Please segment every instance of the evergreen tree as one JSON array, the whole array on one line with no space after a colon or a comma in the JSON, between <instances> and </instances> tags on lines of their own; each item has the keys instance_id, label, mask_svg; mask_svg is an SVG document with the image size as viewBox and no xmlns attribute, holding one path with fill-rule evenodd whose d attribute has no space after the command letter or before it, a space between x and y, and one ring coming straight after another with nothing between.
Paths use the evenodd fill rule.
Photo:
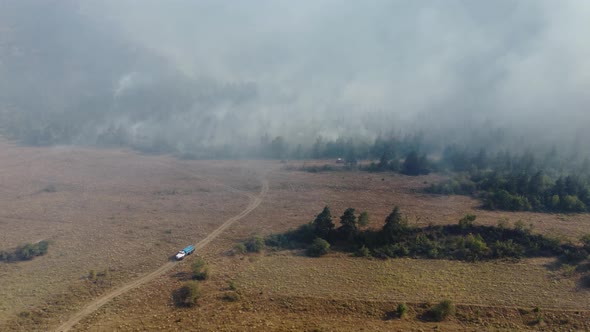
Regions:
<instances>
[{"instance_id":1,"label":"evergreen tree","mask_svg":"<svg viewBox=\"0 0 590 332\"><path fill-rule=\"evenodd\" d=\"M420 174L420 170L419 159L418 155L414 150L407 155L402 167L402 170L404 174L411 175L418 175Z\"/></svg>"},{"instance_id":2,"label":"evergreen tree","mask_svg":"<svg viewBox=\"0 0 590 332\"><path fill-rule=\"evenodd\" d=\"M339 229L344 239L352 240L358 231L357 219L355 215L355 208L347 208L344 212L340 219L341 226Z\"/></svg>"},{"instance_id":3,"label":"evergreen tree","mask_svg":"<svg viewBox=\"0 0 590 332\"><path fill-rule=\"evenodd\" d=\"M313 222L314 230L316 236L325 239L333 229L335 226L332 220L331 212L328 206L325 206L322 212L318 214Z\"/></svg>"},{"instance_id":4,"label":"evergreen tree","mask_svg":"<svg viewBox=\"0 0 590 332\"><path fill-rule=\"evenodd\" d=\"M395 206L393 210L390 215L386 218L382 231L384 238L387 242L394 242L409 230L408 229L407 222L403 218L401 214L398 206Z\"/></svg>"},{"instance_id":5,"label":"evergreen tree","mask_svg":"<svg viewBox=\"0 0 590 332\"><path fill-rule=\"evenodd\" d=\"M425 155L419 156L417 152L411 151L407 156L402 166L402 173L409 175L416 176L422 174L428 174L429 172L428 165L428 161Z\"/></svg>"}]
</instances>

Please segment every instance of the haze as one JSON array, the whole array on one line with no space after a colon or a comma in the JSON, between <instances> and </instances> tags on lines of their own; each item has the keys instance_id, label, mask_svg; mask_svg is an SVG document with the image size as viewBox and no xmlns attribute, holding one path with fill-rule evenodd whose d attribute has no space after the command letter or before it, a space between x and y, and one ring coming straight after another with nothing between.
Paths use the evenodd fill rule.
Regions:
<instances>
[{"instance_id":1,"label":"haze","mask_svg":"<svg viewBox=\"0 0 590 332\"><path fill-rule=\"evenodd\" d=\"M590 30L590 3L583 1L339 1L61 1L2 0L0 4L0 118L4 135L33 144L119 144L182 152L222 146L250 146L258 144L261 136L282 136L291 142L310 144L318 137L372 139L381 134L422 132L429 139L464 143L500 129L516 137L526 136L528 144L555 144L587 140L590 75L590 42L585 33Z\"/></svg>"}]
</instances>

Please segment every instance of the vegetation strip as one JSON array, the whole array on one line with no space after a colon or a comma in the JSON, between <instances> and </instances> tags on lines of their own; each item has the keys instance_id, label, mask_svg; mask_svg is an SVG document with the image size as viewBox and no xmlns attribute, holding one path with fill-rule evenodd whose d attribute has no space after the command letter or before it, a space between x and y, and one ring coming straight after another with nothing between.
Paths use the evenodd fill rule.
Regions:
<instances>
[{"instance_id":1,"label":"vegetation strip","mask_svg":"<svg viewBox=\"0 0 590 332\"><path fill-rule=\"evenodd\" d=\"M554 256L563 258L569 262L579 262L587 258L590 250L590 234L581 239L584 245L580 246L569 243L562 243L558 240L534 233L521 222L517 222L513 229L503 224L496 226L475 225L476 215L467 215L460 219L458 224L454 225L415 227L408 225L407 219L402 216L397 206L387 218L381 230L361 229L359 222L364 216L357 218L354 208L348 208L340 218L341 227L335 229L330 210L328 206L310 223L282 234L274 234L265 239L266 245L283 248L307 248L307 253L311 256L320 256L326 253L330 246L341 250L354 252L358 256L373 256L382 258L393 257L417 257L455 259L469 261L488 259Z\"/></svg>"}]
</instances>

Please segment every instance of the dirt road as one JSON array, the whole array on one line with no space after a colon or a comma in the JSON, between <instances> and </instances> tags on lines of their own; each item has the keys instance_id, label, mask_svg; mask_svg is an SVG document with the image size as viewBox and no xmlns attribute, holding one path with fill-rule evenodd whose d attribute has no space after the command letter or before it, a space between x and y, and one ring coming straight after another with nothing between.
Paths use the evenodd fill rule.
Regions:
<instances>
[{"instance_id":1,"label":"dirt road","mask_svg":"<svg viewBox=\"0 0 590 332\"><path fill-rule=\"evenodd\" d=\"M160 267L156 270L140 278L134 280L92 301L79 311L74 314L65 322L54 330L59 332L68 331L83 319L107 303L114 298L123 294L162 275L167 272L175 266L176 262L170 261ZM268 181L262 180L262 188L258 196L251 196L251 200L248 206L239 214L227 220L219 227L194 246L197 251L202 249L234 223L243 218L259 206L268 190Z\"/></svg>"}]
</instances>

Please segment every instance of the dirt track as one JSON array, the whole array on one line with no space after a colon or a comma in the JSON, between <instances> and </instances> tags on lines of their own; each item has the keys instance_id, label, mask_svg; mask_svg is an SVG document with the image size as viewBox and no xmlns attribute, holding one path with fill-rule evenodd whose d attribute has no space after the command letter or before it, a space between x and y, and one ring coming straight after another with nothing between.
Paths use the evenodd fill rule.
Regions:
<instances>
[{"instance_id":1,"label":"dirt track","mask_svg":"<svg viewBox=\"0 0 590 332\"><path fill-rule=\"evenodd\" d=\"M123 294L162 275L167 272L175 266L176 262L170 261L160 267L156 270L140 278L134 280L92 301L79 311L74 314L65 322L55 329L55 331L68 331L83 319L107 303L114 298ZM243 218L259 206L268 190L268 181L262 180L262 188L258 196L251 196L251 200L248 206L239 214L225 221L205 238L195 245L195 250L200 250L216 238L235 222Z\"/></svg>"}]
</instances>

